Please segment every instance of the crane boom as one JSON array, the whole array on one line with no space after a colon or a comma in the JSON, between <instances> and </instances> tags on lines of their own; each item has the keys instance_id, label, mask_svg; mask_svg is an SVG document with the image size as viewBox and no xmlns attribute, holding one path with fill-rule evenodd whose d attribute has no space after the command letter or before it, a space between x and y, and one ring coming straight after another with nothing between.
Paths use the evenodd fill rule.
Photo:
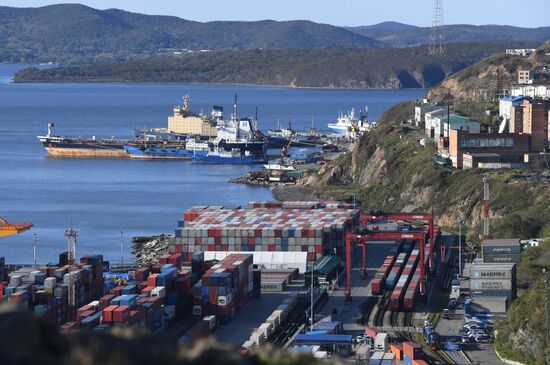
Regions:
<instances>
[{"instance_id":1,"label":"crane boom","mask_svg":"<svg viewBox=\"0 0 550 365\"><path fill-rule=\"evenodd\" d=\"M0 237L5 237L7 236L19 234L30 229L33 225L33 224L29 222L19 223L11 223L4 219L5 218L0 217Z\"/></svg>"}]
</instances>

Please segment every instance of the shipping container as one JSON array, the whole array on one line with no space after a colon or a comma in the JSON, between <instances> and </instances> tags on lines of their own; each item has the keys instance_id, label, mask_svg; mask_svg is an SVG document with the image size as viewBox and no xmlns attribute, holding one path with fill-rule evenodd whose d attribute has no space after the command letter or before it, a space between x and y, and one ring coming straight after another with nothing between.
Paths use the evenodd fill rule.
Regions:
<instances>
[{"instance_id":1,"label":"shipping container","mask_svg":"<svg viewBox=\"0 0 550 365\"><path fill-rule=\"evenodd\" d=\"M495 255L484 255L483 258L484 263L520 263L521 261L521 255L519 254L499 254Z\"/></svg>"},{"instance_id":2,"label":"shipping container","mask_svg":"<svg viewBox=\"0 0 550 365\"><path fill-rule=\"evenodd\" d=\"M512 284L512 279L470 279L470 290L511 290L516 286Z\"/></svg>"},{"instance_id":3,"label":"shipping container","mask_svg":"<svg viewBox=\"0 0 550 365\"><path fill-rule=\"evenodd\" d=\"M407 357L413 360L420 359L424 358L423 357L423 353L422 346L416 343L412 342L403 342L403 349L404 357Z\"/></svg>"}]
</instances>

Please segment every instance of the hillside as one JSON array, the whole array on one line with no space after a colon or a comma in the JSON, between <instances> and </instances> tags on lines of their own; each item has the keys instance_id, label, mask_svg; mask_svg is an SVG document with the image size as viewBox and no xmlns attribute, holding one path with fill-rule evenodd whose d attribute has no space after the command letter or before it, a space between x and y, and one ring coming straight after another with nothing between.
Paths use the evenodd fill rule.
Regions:
<instances>
[{"instance_id":1,"label":"hillside","mask_svg":"<svg viewBox=\"0 0 550 365\"><path fill-rule=\"evenodd\" d=\"M369 26L353 27L340 27L301 20L289 21L279 21L265 20L249 22L239 21L223 21L197 22L171 16L156 16L133 13L116 9L100 10L77 4L60 4L35 8L0 7L0 62L22 63L53 62L68 64L83 64L112 62L133 59L147 59L163 54L171 54L178 50L275 49L312 49L341 47L376 48L410 47L429 43L431 29L394 22L386 22ZM550 39L550 27L540 28L524 28L490 25L486 26L453 25L445 27L448 42L499 40L504 41L533 41L539 43Z\"/></svg>"},{"instance_id":2,"label":"hillside","mask_svg":"<svg viewBox=\"0 0 550 365\"><path fill-rule=\"evenodd\" d=\"M550 42L547 42L538 48L536 52L527 58L502 54L498 54L483 60L478 63L464 69L448 78L438 87L431 90L429 94L429 98L439 100L444 98L449 92L455 101L480 101L491 100L501 93L503 89L509 89L512 83L517 82L517 72L520 70L529 70L534 78L535 82L550 81Z\"/></svg>"},{"instance_id":3,"label":"hillside","mask_svg":"<svg viewBox=\"0 0 550 365\"><path fill-rule=\"evenodd\" d=\"M410 48L365 50L348 48L223 51L142 61L130 61L122 63L65 67L43 70L27 69L15 74L14 82L163 82L186 83L223 83L268 85L302 87L362 88L416 88L431 87L438 84L448 75L456 72L495 52L502 52L510 43L494 42L473 42L449 44L447 55L443 57L429 57L424 46ZM516 46L525 45L525 42L516 42Z\"/></svg>"},{"instance_id":4,"label":"hillside","mask_svg":"<svg viewBox=\"0 0 550 365\"><path fill-rule=\"evenodd\" d=\"M467 231L471 238L476 240L479 233L482 203L482 176L488 176L491 188L492 231L493 237L518 237L525 238L536 237L545 229L550 229L550 170L500 170L482 171L477 169L456 171L440 168L432 159L437 150L435 143L430 143L423 148L418 141L423 135L415 130L404 130L398 125L401 121L410 119L414 114L413 104L409 102L395 106L382 115L377 128L360 140L352 151L333 163L325 165L317 174L306 177L299 183L311 188L324 199L351 199L354 195L363 208L378 208L390 211L433 211L437 216L438 224L451 229L461 220L466 222Z\"/></svg>"},{"instance_id":5,"label":"hillside","mask_svg":"<svg viewBox=\"0 0 550 365\"><path fill-rule=\"evenodd\" d=\"M279 22L268 20L252 22L220 21L201 23L168 16L152 16L111 9L102 11L76 4L63 4L34 8L22 8L0 7L0 62L11 62L18 63L27 62L52 61L66 63L88 63L114 61L155 56L163 49L183 49L202 50L270 48L275 49L286 48L375 47L382 46L379 42L342 28L308 21L291 21Z\"/></svg>"},{"instance_id":6,"label":"hillside","mask_svg":"<svg viewBox=\"0 0 550 365\"><path fill-rule=\"evenodd\" d=\"M465 24L457 24L455 25L446 25L444 30L447 42L479 41L486 40L500 40L504 41L523 40L529 40L541 43L550 40L550 27L530 28L525 28L503 25L487 25L477 26ZM406 47L430 43L431 33L431 27L418 27L397 23L390 22L372 26L350 27L345 28L361 35L378 41L389 47Z\"/></svg>"}]
</instances>

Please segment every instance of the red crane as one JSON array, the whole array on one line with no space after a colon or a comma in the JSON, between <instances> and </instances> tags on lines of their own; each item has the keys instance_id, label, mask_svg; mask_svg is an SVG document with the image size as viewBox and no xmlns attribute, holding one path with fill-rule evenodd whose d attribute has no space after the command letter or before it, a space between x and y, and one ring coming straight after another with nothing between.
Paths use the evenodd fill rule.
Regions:
<instances>
[{"instance_id":1,"label":"red crane","mask_svg":"<svg viewBox=\"0 0 550 365\"><path fill-rule=\"evenodd\" d=\"M369 221L380 219L391 220L416 221L423 221L428 222L429 226L429 238L430 242L429 263L429 268L432 273L435 269L434 254L434 215L431 213L386 213L378 212L373 214L363 213L361 215L361 222L362 226L366 228Z\"/></svg>"},{"instance_id":2,"label":"red crane","mask_svg":"<svg viewBox=\"0 0 550 365\"><path fill-rule=\"evenodd\" d=\"M346 287L344 293L346 302L351 302L351 246L352 240L358 240L358 247L362 247L363 254L362 261L362 275L365 271L366 267L366 243L370 240L376 240L383 239L387 240L408 239L418 240L420 243L420 282L420 292L423 296L426 292L425 283L426 283L425 262L426 233L422 231L405 232L401 231L370 231L364 234L346 233L345 239L346 243L345 253L346 257Z\"/></svg>"}]
</instances>

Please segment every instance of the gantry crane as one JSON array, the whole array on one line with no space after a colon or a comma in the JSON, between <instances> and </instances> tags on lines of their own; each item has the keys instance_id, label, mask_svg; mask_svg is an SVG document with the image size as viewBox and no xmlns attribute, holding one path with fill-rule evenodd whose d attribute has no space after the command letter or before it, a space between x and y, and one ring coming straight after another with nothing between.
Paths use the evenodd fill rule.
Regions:
<instances>
[{"instance_id":1,"label":"gantry crane","mask_svg":"<svg viewBox=\"0 0 550 365\"><path fill-rule=\"evenodd\" d=\"M7 236L19 234L30 229L33 225L33 224L29 222L21 223L11 223L4 219L5 218L0 217L0 237L5 237Z\"/></svg>"},{"instance_id":2,"label":"gantry crane","mask_svg":"<svg viewBox=\"0 0 550 365\"><path fill-rule=\"evenodd\" d=\"M378 212L373 214L363 213L361 215L361 223L364 228L366 228L369 221L379 219L392 220L415 221L421 221L428 222L429 226L429 240L430 244L429 251L429 268L432 273L435 269L434 254L434 215L431 213L386 213Z\"/></svg>"},{"instance_id":3,"label":"gantry crane","mask_svg":"<svg viewBox=\"0 0 550 365\"><path fill-rule=\"evenodd\" d=\"M347 232L345 237L346 272L346 287L344 293L346 302L351 302L351 253L352 241L358 241L357 246L362 248L362 276L366 269L366 245L369 240L378 240L382 239L386 240L409 239L418 240L420 244L420 289L421 296L426 293L425 255L426 236L426 232L422 231L413 231L409 232L397 231L367 231L364 233L359 234Z\"/></svg>"}]
</instances>

